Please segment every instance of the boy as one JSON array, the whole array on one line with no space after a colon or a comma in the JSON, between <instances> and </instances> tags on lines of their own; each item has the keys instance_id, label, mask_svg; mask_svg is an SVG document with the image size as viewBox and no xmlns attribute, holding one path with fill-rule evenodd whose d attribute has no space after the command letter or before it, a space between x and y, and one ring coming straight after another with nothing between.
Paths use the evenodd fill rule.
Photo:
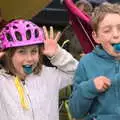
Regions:
<instances>
[{"instance_id":1,"label":"boy","mask_svg":"<svg viewBox=\"0 0 120 120\"><path fill-rule=\"evenodd\" d=\"M78 66L76 73L74 77L74 86L72 95L70 99L70 104L69 102L71 112L73 116L73 117L77 119L82 118L85 120L120 120L120 83L120 53L117 49L119 48L114 46L120 46L120 9L119 5L115 4L110 4L106 3L101 5L95 9L92 21L93 32L92 34L95 41L98 44L94 50L90 53L84 56L81 60Z\"/></svg>"}]
</instances>

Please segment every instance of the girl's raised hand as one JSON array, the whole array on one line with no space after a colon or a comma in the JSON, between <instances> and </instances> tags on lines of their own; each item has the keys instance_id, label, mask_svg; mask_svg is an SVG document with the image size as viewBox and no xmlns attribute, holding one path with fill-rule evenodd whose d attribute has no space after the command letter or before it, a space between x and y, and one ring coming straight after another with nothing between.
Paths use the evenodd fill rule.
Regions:
<instances>
[{"instance_id":1,"label":"girl's raised hand","mask_svg":"<svg viewBox=\"0 0 120 120\"><path fill-rule=\"evenodd\" d=\"M45 35L44 48L43 52L44 54L45 55L49 57L51 57L55 55L58 49L58 44L57 43L60 38L61 33L59 32L57 32L56 36L53 30L53 28L51 25L50 30L49 34L48 35L48 31L46 27L44 26L43 25L43 30Z\"/></svg>"}]
</instances>

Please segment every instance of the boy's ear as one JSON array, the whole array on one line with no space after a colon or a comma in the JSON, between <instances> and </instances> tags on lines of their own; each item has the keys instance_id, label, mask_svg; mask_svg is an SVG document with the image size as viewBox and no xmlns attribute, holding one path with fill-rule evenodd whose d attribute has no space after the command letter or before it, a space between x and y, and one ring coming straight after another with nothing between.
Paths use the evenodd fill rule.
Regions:
<instances>
[{"instance_id":1,"label":"boy's ear","mask_svg":"<svg viewBox=\"0 0 120 120\"><path fill-rule=\"evenodd\" d=\"M94 39L97 44L100 44L100 40L99 40L96 32L94 30L92 33L93 40Z\"/></svg>"}]
</instances>

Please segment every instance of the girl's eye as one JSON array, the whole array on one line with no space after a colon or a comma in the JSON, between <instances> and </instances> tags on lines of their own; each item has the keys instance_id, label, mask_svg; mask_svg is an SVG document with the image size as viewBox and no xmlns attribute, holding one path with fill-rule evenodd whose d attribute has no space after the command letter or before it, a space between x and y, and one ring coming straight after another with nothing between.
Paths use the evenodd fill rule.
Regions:
<instances>
[{"instance_id":1,"label":"girl's eye","mask_svg":"<svg viewBox=\"0 0 120 120\"><path fill-rule=\"evenodd\" d=\"M32 50L32 54L38 53L38 51L39 50L36 49Z\"/></svg>"},{"instance_id":2,"label":"girl's eye","mask_svg":"<svg viewBox=\"0 0 120 120\"><path fill-rule=\"evenodd\" d=\"M18 50L18 53L25 54L26 53L25 50L21 49L22 50Z\"/></svg>"},{"instance_id":3,"label":"girl's eye","mask_svg":"<svg viewBox=\"0 0 120 120\"><path fill-rule=\"evenodd\" d=\"M120 24L117 28L120 32Z\"/></svg>"}]
</instances>

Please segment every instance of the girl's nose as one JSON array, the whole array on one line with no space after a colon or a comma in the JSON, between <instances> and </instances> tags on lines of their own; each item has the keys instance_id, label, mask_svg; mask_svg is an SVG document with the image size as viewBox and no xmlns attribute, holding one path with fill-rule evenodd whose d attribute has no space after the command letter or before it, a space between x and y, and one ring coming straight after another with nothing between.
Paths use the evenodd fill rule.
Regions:
<instances>
[{"instance_id":1,"label":"girl's nose","mask_svg":"<svg viewBox=\"0 0 120 120\"><path fill-rule=\"evenodd\" d=\"M26 56L26 60L28 61L32 61L33 59L33 55L30 53L29 52Z\"/></svg>"}]
</instances>

